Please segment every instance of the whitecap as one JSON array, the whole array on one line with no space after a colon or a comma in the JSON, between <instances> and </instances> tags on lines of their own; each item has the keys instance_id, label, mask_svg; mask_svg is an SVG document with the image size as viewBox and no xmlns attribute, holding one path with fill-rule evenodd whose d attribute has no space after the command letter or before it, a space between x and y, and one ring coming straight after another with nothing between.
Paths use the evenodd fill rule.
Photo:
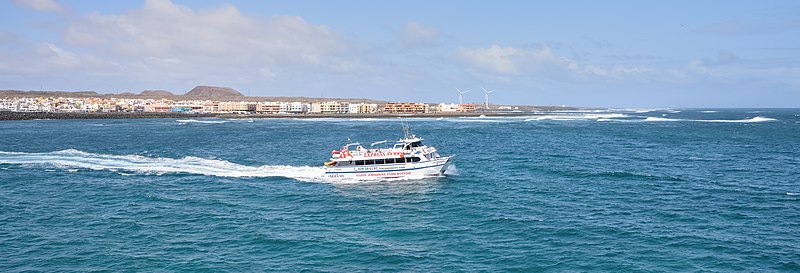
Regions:
<instances>
[{"instance_id":1,"label":"whitecap","mask_svg":"<svg viewBox=\"0 0 800 273\"><path fill-rule=\"evenodd\" d=\"M445 119L444 121L454 122L475 123L502 123L513 122L513 120L509 120L491 119Z\"/></svg>"},{"instance_id":2,"label":"whitecap","mask_svg":"<svg viewBox=\"0 0 800 273\"><path fill-rule=\"evenodd\" d=\"M759 116L748 119L734 120L695 120L693 121L704 122L710 122L729 123L748 123L763 122L776 121L776 119L765 117L764 117Z\"/></svg>"},{"instance_id":3,"label":"whitecap","mask_svg":"<svg viewBox=\"0 0 800 273\"><path fill-rule=\"evenodd\" d=\"M681 121L681 119L675 119L656 117L648 117L643 121L648 122L657 122L674 121Z\"/></svg>"},{"instance_id":4,"label":"whitecap","mask_svg":"<svg viewBox=\"0 0 800 273\"><path fill-rule=\"evenodd\" d=\"M220 124L225 123L228 121L220 120L205 120L187 119L184 119L180 120L176 120L179 124L183 123L184 124L189 123L193 123L212 124Z\"/></svg>"},{"instance_id":5,"label":"whitecap","mask_svg":"<svg viewBox=\"0 0 800 273\"><path fill-rule=\"evenodd\" d=\"M793 196L795 196L800 195L800 193L792 192L787 192L786 195Z\"/></svg>"},{"instance_id":6,"label":"whitecap","mask_svg":"<svg viewBox=\"0 0 800 273\"><path fill-rule=\"evenodd\" d=\"M702 110L697 112L704 113L717 113L720 111L710 110Z\"/></svg>"},{"instance_id":7,"label":"whitecap","mask_svg":"<svg viewBox=\"0 0 800 273\"><path fill-rule=\"evenodd\" d=\"M554 120L558 121L581 120L588 120L607 119L626 118L630 116L624 114L618 113L612 113L610 114L592 114L570 115L547 115L535 116L532 118L525 119L525 121L531 121Z\"/></svg>"},{"instance_id":8,"label":"whitecap","mask_svg":"<svg viewBox=\"0 0 800 273\"><path fill-rule=\"evenodd\" d=\"M732 120L710 120L688 119L675 119L655 117L648 117L643 121L650 122L673 121L684 121L695 122L718 123L750 123L763 122L776 121L776 119L765 117L756 117L748 119Z\"/></svg>"}]
</instances>

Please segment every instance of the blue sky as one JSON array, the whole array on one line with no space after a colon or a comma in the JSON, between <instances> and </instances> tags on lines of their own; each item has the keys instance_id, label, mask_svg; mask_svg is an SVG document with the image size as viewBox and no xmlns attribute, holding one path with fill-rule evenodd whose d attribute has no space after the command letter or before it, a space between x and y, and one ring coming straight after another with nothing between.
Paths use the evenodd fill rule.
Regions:
<instances>
[{"instance_id":1,"label":"blue sky","mask_svg":"<svg viewBox=\"0 0 800 273\"><path fill-rule=\"evenodd\" d=\"M230 86L250 96L360 97L396 101L457 102L455 87L472 90L463 97L467 102L483 102L482 87L496 90L490 100L503 104L595 106L604 107L800 107L800 1L393 1L186 1L180 0L116 1L10 0L0 3L0 89L92 90L107 93L162 89L181 95L196 85Z\"/></svg>"}]
</instances>

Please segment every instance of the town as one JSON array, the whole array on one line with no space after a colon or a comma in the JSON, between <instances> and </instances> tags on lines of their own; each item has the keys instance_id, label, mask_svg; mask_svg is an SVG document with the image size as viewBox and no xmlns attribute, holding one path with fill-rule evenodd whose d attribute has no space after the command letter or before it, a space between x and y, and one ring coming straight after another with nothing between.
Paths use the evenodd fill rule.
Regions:
<instances>
[{"instance_id":1,"label":"town","mask_svg":"<svg viewBox=\"0 0 800 273\"><path fill-rule=\"evenodd\" d=\"M23 112L65 112L69 113L112 112L165 112L201 114L205 113L256 114L370 114L377 113L400 114L443 113L461 113L485 110L489 106L479 107L471 103L445 103L433 104L413 102L387 102L382 104L374 103L339 101L337 100L322 102L290 102L268 101L258 102L238 101L200 100L139 99L107 98L34 97L11 97L9 98L0 98L0 111ZM502 110L511 110L511 107L498 107Z\"/></svg>"}]
</instances>

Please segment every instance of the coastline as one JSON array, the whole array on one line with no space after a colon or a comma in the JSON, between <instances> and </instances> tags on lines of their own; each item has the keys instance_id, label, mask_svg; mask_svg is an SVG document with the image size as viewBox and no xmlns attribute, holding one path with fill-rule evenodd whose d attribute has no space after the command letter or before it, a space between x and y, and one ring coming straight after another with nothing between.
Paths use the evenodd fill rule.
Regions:
<instances>
[{"instance_id":1,"label":"coastline","mask_svg":"<svg viewBox=\"0 0 800 273\"><path fill-rule=\"evenodd\" d=\"M399 118L403 117L414 118L425 117L429 118L448 117L477 117L484 116L488 117L517 116L523 116L532 115L531 111L523 112L477 112L455 113L433 113L411 114L389 114L385 113L367 114L250 114L210 113L196 114L164 112L97 112L77 113L55 112L0 112L0 121L5 120L45 120L68 119L127 119L150 118L238 118L242 119L255 118L363 118ZM564 110L579 109L577 108L558 108Z\"/></svg>"}]
</instances>

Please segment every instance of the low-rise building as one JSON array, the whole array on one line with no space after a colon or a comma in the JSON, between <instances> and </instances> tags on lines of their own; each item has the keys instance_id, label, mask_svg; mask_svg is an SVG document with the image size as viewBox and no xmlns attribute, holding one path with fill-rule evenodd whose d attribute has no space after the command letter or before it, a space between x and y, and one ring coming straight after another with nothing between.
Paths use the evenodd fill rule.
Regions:
<instances>
[{"instance_id":1,"label":"low-rise building","mask_svg":"<svg viewBox=\"0 0 800 273\"><path fill-rule=\"evenodd\" d=\"M308 112L308 104L303 103L299 102L280 102L280 113L291 114L303 114Z\"/></svg>"},{"instance_id":2,"label":"low-rise building","mask_svg":"<svg viewBox=\"0 0 800 273\"><path fill-rule=\"evenodd\" d=\"M459 104L459 112L472 112L476 111L476 105L474 104Z\"/></svg>"},{"instance_id":3,"label":"low-rise building","mask_svg":"<svg viewBox=\"0 0 800 273\"><path fill-rule=\"evenodd\" d=\"M348 113L349 109L349 102L327 101L329 102L313 103L311 105L311 109L308 113L323 114L343 114Z\"/></svg>"},{"instance_id":4,"label":"low-rise building","mask_svg":"<svg viewBox=\"0 0 800 273\"><path fill-rule=\"evenodd\" d=\"M393 102L391 103L386 103L384 106L384 113L410 114L423 113L428 113L428 104L423 103L401 102Z\"/></svg>"},{"instance_id":5,"label":"low-rise building","mask_svg":"<svg viewBox=\"0 0 800 273\"><path fill-rule=\"evenodd\" d=\"M348 105L348 113L353 114L361 114L376 113L378 110L378 105L376 104L360 103L352 103Z\"/></svg>"},{"instance_id":6,"label":"low-rise building","mask_svg":"<svg viewBox=\"0 0 800 273\"><path fill-rule=\"evenodd\" d=\"M437 111L440 112L457 112L459 111L459 107L458 104L452 103L448 104L444 103L440 103L437 108Z\"/></svg>"},{"instance_id":7,"label":"low-rise building","mask_svg":"<svg viewBox=\"0 0 800 273\"><path fill-rule=\"evenodd\" d=\"M258 102L257 105L256 109L256 113L267 114L276 114L280 112L281 110L281 103L277 102Z\"/></svg>"}]
</instances>

